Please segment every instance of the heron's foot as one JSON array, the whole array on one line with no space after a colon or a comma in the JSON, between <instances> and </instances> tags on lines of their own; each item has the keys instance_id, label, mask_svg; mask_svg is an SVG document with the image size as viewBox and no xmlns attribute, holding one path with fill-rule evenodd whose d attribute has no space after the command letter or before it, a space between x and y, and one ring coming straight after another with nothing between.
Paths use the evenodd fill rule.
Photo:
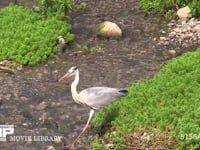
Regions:
<instances>
[{"instance_id":1,"label":"heron's foot","mask_svg":"<svg viewBox=\"0 0 200 150\"><path fill-rule=\"evenodd\" d=\"M75 147L73 142L72 144L71 144L64 146L63 150L73 150Z\"/></svg>"},{"instance_id":2,"label":"heron's foot","mask_svg":"<svg viewBox=\"0 0 200 150\"><path fill-rule=\"evenodd\" d=\"M98 130L97 132L99 136L100 137L101 137L105 134L105 130L106 130L104 125L102 124Z\"/></svg>"}]
</instances>

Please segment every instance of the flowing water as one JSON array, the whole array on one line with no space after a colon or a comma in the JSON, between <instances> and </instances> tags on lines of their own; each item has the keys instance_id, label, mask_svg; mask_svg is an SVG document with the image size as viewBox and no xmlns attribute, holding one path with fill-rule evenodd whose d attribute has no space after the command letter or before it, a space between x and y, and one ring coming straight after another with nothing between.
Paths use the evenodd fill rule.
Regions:
<instances>
[{"instance_id":1,"label":"flowing water","mask_svg":"<svg viewBox=\"0 0 200 150\"><path fill-rule=\"evenodd\" d=\"M66 52L61 56L50 58L48 61L33 67L24 67L22 71L19 71L15 74L8 74L0 71L0 124L15 124L15 131L14 135L22 135L26 136L33 135L46 136L54 135L65 136L66 143L70 143L78 134L86 122L90 108L76 104L72 99L70 91L70 84L72 79L68 81L59 83L58 78L62 76L68 70L70 66L75 65L79 67L80 71L80 79L79 90L93 86L110 86L114 87L125 88L142 79L153 76L160 68L171 56L165 54L165 50L160 47L156 46L157 40L162 33L159 31L166 29L166 21L157 16L146 16L138 9L138 0L104 0L100 1L96 0L93 1L85 0L87 5L86 8L79 9L72 13L71 18L73 25L72 31L76 37L70 44ZM113 39L104 39L98 38L93 34L92 29L95 25L106 20L113 21L119 25L123 32L123 37L117 40ZM51 145L55 145L56 149L61 149L62 143L57 144L50 142L43 142L0 142L0 149L5 150L42 150ZM93 134L91 130L88 130L86 140L82 141L77 145L77 149L89 149L88 144L87 137ZM3 7L12 1L0 1L0 6ZM31 1L22 1L18 0L18 3L29 5ZM90 51L94 46L96 50L92 55ZM85 45L89 49L83 50ZM81 1L76 1L79 6Z\"/></svg>"}]
</instances>

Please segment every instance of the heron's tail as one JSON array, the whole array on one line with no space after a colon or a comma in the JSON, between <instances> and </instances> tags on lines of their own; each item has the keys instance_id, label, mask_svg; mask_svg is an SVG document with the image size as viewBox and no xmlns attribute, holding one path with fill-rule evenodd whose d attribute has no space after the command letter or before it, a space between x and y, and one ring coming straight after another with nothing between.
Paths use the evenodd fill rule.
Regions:
<instances>
[{"instance_id":1,"label":"heron's tail","mask_svg":"<svg viewBox=\"0 0 200 150\"><path fill-rule=\"evenodd\" d=\"M124 95L124 96L128 94L128 90L122 89L118 91Z\"/></svg>"}]
</instances>

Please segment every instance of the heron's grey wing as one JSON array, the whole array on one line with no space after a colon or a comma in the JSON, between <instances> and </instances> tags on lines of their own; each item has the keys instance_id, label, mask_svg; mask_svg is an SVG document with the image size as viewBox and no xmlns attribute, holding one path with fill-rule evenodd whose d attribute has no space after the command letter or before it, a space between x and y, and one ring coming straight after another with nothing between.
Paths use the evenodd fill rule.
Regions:
<instances>
[{"instance_id":1,"label":"heron's grey wing","mask_svg":"<svg viewBox=\"0 0 200 150\"><path fill-rule=\"evenodd\" d=\"M82 91L81 91L80 95L84 100L85 103L89 106L95 109L98 109L104 107L114 101L118 98L127 94L127 90L117 89L118 88L101 87L94 87L86 89Z\"/></svg>"}]
</instances>

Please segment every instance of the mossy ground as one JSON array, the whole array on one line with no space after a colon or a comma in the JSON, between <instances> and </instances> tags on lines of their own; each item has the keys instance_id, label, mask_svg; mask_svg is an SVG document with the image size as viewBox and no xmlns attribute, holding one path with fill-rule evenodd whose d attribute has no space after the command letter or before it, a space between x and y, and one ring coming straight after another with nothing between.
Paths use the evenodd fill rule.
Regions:
<instances>
[{"instance_id":1,"label":"mossy ground","mask_svg":"<svg viewBox=\"0 0 200 150\"><path fill-rule=\"evenodd\" d=\"M189 6L191 8L193 16L199 17L200 15L200 1L196 0L165 0L166 1L160 0L140 0L139 3L140 7L145 11L149 13L166 14L169 16L167 17L172 17L172 14L178 10L176 9L178 9L185 6Z\"/></svg>"},{"instance_id":2,"label":"mossy ground","mask_svg":"<svg viewBox=\"0 0 200 150\"><path fill-rule=\"evenodd\" d=\"M60 20L55 17L51 17L45 18L41 15L21 6L11 5L7 7L0 10L0 19L1 17L0 26L1 32L0 37L1 41L0 42L0 61L5 60L12 60L20 64L25 65L33 65L40 62L45 60L56 53L57 50L56 45L56 40L59 35L65 36L66 42L72 41L74 35L69 32L70 28L71 30L71 25L62 20Z\"/></svg>"},{"instance_id":3,"label":"mossy ground","mask_svg":"<svg viewBox=\"0 0 200 150\"><path fill-rule=\"evenodd\" d=\"M167 132L166 139L168 141L173 141L171 146L173 145L180 148L196 149L200 149L200 118L199 120L200 112L200 62L200 48L195 51L186 53L179 57L169 61L160 71L160 72L151 79L146 79L132 85L129 89L129 93L127 97L122 98L111 105L107 108L106 123L112 125L109 132L108 130L104 136L105 141L113 143L119 149L129 143L133 143L136 138L131 135L142 135L143 132L152 133L155 137L153 139L162 135ZM100 111L92 122L96 126L101 125L101 121L104 116L104 111Z\"/></svg>"}]
</instances>

